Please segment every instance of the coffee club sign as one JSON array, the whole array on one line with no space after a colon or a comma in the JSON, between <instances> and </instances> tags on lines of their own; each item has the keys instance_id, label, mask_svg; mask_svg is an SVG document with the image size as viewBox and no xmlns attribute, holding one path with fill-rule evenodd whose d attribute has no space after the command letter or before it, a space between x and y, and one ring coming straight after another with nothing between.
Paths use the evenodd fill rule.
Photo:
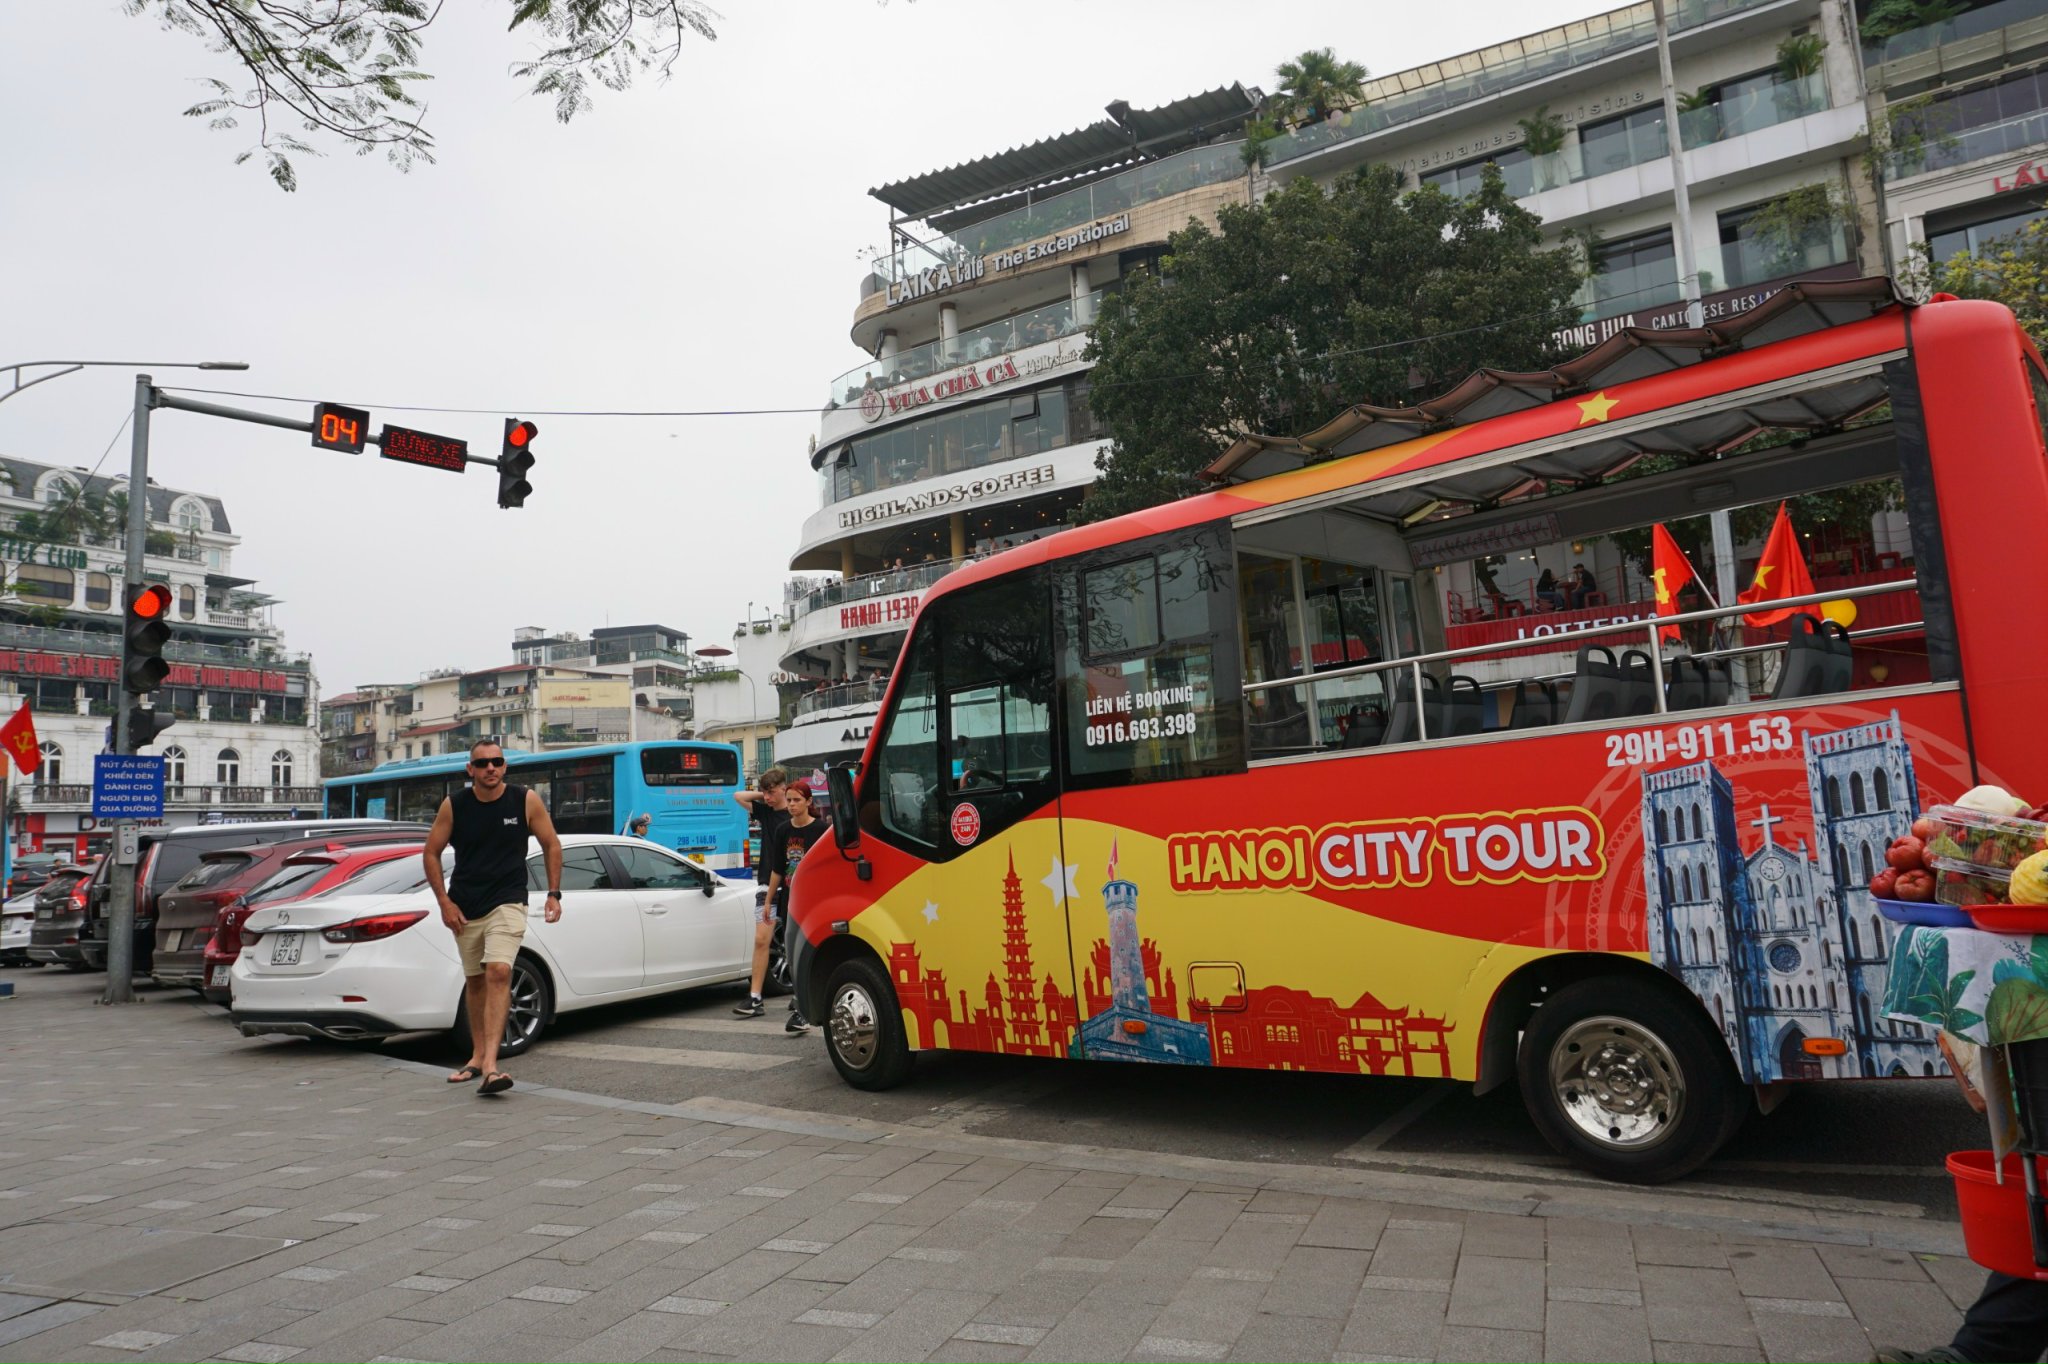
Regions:
<instances>
[{"instance_id":1,"label":"coffee club sign","mask_svg":"<svg viewBox=\"0 0 2048 1364\"><path fill-rule=\"evenodd\" d=\"M1126 212L1051 238L1014 249L967 258L961 261L942 263L887 284L885 294L887 308L981 280L992 271L1017 270L1129 232L1130 218Z\"/></svg>"},{"instance_id":2,"label":"coffee club sign","mask_svg":"<svg viewBox=\"0 0 2048 1364\"><path fill-rule=\"evenodd\" d=\"M54 567L82 570L88 566L87 555L83 549L33 541L0 534L0 560L22 563L40 563Z\"/></svg>"}]
</instances>

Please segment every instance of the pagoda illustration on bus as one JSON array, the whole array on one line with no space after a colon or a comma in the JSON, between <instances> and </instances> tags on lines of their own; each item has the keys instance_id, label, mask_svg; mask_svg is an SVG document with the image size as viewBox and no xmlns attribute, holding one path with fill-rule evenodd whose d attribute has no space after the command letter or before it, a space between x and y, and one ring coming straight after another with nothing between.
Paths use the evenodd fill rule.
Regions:
<instances>
[{"instance_id":1,"label":"pagoda illustration on bus","mask_svg":"<svg viewBox=\"0 0 2048 1364\"><path fill-rule=\"evenodd\" d=\"M1697 995L1730 1045L1745 1082L1935 1074L1943 1068L1933 1033L1923 1026L1880 1018L1888 962L1898 931L1877 913L1866 884L1891 840L1907 832L1919 809L1912 759L1895 713L1885 720L1803 737L1805 809L1781 810L1762 802L1745 822L1735 807L1732 784L1712 759L1647 773L1642 777L1645 880L1651 960ZM1813 1055L1804 1045L1813 1038L1840 1039L1849 1045L1842 1055ZM1759 831L1754 846L1745 848L1738 836L1745 826ZM1793 831L1810 812L1811 841Z\"/></svg>"},{"instance_id":2,"label":"pagoda illustration on bus","mask_svg":"<svg viewBox=\"0 0 2048 1364\"><path fill-rule=\"evenodd\" d=\"M1108 921L1111 998L1110 1007L1083 1020L1070 1054L1092 1058L1206 1066L1212 1063L1210 1031L1202 1025L1152 1012L1137 920L1139 886L1117 875L1118 855L1116 842L1112 842L1107 881L1101 890Z\"/></svg>"}]
</instances>

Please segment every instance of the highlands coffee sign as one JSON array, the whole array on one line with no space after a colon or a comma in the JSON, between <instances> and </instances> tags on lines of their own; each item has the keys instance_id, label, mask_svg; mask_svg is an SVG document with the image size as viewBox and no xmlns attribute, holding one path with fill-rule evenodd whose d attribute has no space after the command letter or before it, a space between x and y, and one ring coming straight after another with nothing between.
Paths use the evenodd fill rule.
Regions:
<instances>
[{"instance_id":1,"label":"highlands coffee sign","mask_svg":"<svg viewBox=\"0 0 2048 1364\"><path fill-rule=\"evenodd\" d=\"M1074 231L1014 249L940 264L886 285L886 305L890 308L986 278L989 273L1017 269L1072 252L1127 232L1131 224L1128 212L1078 228Z\"/></svg>"},{"instance_id":2,"label":"highlands coffee sign","mask_svg":"<svg viewBox=\"0 0 2048 1364\"><path fill-rule=\"evenodd\" d=\"M1001 497L1023 490L1055 482L1056 466L1047 464L961 482L877 502L862 507L843 510L838 513L838 527L844 530L994 497Z\"/></svg>"}]
</instances>

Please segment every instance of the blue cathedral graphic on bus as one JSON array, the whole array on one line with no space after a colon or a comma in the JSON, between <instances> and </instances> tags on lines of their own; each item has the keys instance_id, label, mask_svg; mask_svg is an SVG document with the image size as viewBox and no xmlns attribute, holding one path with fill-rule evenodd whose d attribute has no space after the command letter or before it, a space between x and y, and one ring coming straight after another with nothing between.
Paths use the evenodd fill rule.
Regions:
<instances>
[{"instance_id":1,"label":"blue cathedral graphic on bus","mask_svg":"<svg viewBox=\"0 0 2048 1364\"><path fill-rule=\"evenodd\" d=\"M1137 922L1139 886L1117 875L1118 851L1113 840L1103 897L1107 918L1112 1001L1109 1009L1083 1020L1069 1053L1077 1057L1175 1064L1210 1065L1212 1061L1210 1034L1206 1026L1152 1013Z\"/></svg>"},{"instance_id":2,"label":"blue cathedral graphic on bus","mask_svg":"<svg viewBox=\"0 0 2048 1364\"><path fill-rule=\"evenodd\" d=\"M1881 1014L1888 963L1898 929L1879 915L1866 887L1891 840L1908 832L1918 810L1918 789L1896 711L1886 720L1802 737L1813 844L1784 831L1804 811L1736 810L1732 785L1712 760L1688 764L1643 775L1644 868L1651 961L1683 982L1703 1002L1734 1053L1745 1082L1940 1073L1945 1070L1930 1028L1886 1019ZM1803 1044L1824 1037L1849 1044L1841 1056L1811 1055Z\"/></svg>"}]
</instances>

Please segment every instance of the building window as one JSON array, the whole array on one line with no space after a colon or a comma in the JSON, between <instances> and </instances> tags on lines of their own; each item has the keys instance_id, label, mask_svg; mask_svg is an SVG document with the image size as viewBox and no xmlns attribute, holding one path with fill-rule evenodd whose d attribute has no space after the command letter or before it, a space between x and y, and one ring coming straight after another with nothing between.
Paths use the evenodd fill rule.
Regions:
<instances>
[{"instance_id":1,"label":"building window","mask_svg":"<svg viewBox=\"0 0 2048 1364\"><path fill-rule=\"evenodd\" d=\"M180 530L193 531L203 530L208 528L204 511L198 504L188 498L177 503L174 514L174 523Z\"/></svg>"},{"instance_id":2,"label":"building window","mask_svg":"<svg viewBox=\"0 0 2048 1364\"><path fill-rule=\"evenodd\" d=\"M2027 204L2000 203L1987 217L1978 217L1986 212L1986 205L1974 205L1965 220L1959 224L1937 228L1932 220L1928 223L1927 243L1930 253L1936 262L1945 262L1965 253L1974 254L1987 247L2017 235L2031 223L2048 214L2048 206L2037 201ZM1948 215L1947 221L1953 222L1957 215Z\"/></svg>"},{"instance_id":3,"label":"building window","mask_svg":"<svg viewBox=\"0 0 2048 1364\"><path fill-rule=\"evenodd\" d=\"M85 604L88 608L102 611L111 609L111 578L108 574L96 571L87 573L85 591Z\"/></svg>"},{"instance_id":4,"label":"building window","mask_svg":"<svg viewBox=\"0 0 2048 1364\"><path fill-rule=\"evenodd\" d=\"M1478 192L1482 186L1485 167L1489 164L1499 165L1508 195L1517 199L1531 194L1534 188L1533 159L1526 150L1518 147L1494 156L1484 157L1418 175L1421 184L1437 186L1453 197L1462 198Z\"/></svg>"},{"instance_id":5,"label":"building window","mask_svg":"<svg viewBox=\"0 0 2048 1364\"><path fill-rule=\"evenodd\" d=\"M181 618L188 620L194 619L196 615L197 603L196 589L190 585L184 585L179 588L179 613Z\"/></svg>"},{"instance_id":6,"label":"building window","mask_svg":"<svg viewBox=\"0 0 2048 1364\"><path fill-rule=\"evenodd\" d=\"M280 749L273 753L271 760L271 784L273 788L287 788L292 785L293 769L293 755L287 750Z\"/></svg>"},{"instance_id":7,"label":"building window","mask_svg":"<svg viewBox=\"0 0 2048 1364\"><path fill-rule=\"evenodd\" d=\"M37 787L61 785L63 780L63 748L55 742L45 742L40 745L42 759L35 775L35 783Z\"/></svg>"},{"instance_id":8,"label":"building window","mask_svg":"<svg viewBox=\"0 0 2048 1364\"><path fill-rule=\"evenodd\" d=\"M50 480L44 487L42 499L45 505L59 505L74 493L76 485L64 478L58 477Z\"/></svg>"},{"instance_id":9,"label":"building window","mask_svg":"<svg viewBox=\"0 0 2048 1364\"><path fill-rule=\"evenodd\" d=\"M1634 110L1616 117L1581 126L1579 132L1584 174L1589 177L1605 174L1666 157L1668 152L1663 105L1659 104L1647 108Z\"/></svg>"},{"instance_id":10,"label":"building window","mask_svg":"<svg viewBox=\"0 0 2048 1364\"><path fill-rule=\"evenodd\" d=\"M186 782L187 760L188 754L180 747L175 745L164 750L163 755L165 766L165 779L167 790L174 795L181 795Z\"/></svg>"},{"instance_id":11,"label":"building window","mask_svg":"<svg viewBox=\"0 0 2048 1364\"><path fill-rule=\"evenodd\" d=\"M1655 306L1676 296L1678 281L1677 266L1671 229L1667 228L1598 244L1593 251L1591 276L1581 288L1580 306L1595 314L1606 311L1630 311Z\"/></svg>"},{"instance_id":12,"label":"building window","mask_svg":"<svg viewBox=\"0 0 2048 1364\"><path fill-rule=\"evenodd\" d=\"M1846 226L1831 214L1791 231L1760 231L1757 219L1767 206L1760 204L1718 214L1724 284L1734 286L1760 283L1835 265L1849 259Z\"/></svg>"},{"instance_id":13,"label":"building window","mask_svg":"<svg viewBox=\"0 0 2048 1364\"><path fill-rule=\"evenodd\" d=\"M765 769L774 765L774 743L773 736L756 738L755 743L755 762L757 771Z\"/></svg>"},{"instance_id":14,"label":"building window","mask_svg":"<svg viewBox=\"0 0 2048 1364\"><path fill-rule=\"evenodd\" d=\"M240 784L239 753L233 749L224 749L218 752L216 782L224 786L235 786Z\"/></svg>"},{"instance_id":15,"label":"building window","mask_svg":"<svg viewBox=\"0 0 2048 1364\"><path fill-rule=\"evenodd\" d=\"M42 565L23 563L16 571L17 595L22 598L32 598L44 602L69 605L74 601L75 577L73 570Z\"/></svg>"}]
</instances>

